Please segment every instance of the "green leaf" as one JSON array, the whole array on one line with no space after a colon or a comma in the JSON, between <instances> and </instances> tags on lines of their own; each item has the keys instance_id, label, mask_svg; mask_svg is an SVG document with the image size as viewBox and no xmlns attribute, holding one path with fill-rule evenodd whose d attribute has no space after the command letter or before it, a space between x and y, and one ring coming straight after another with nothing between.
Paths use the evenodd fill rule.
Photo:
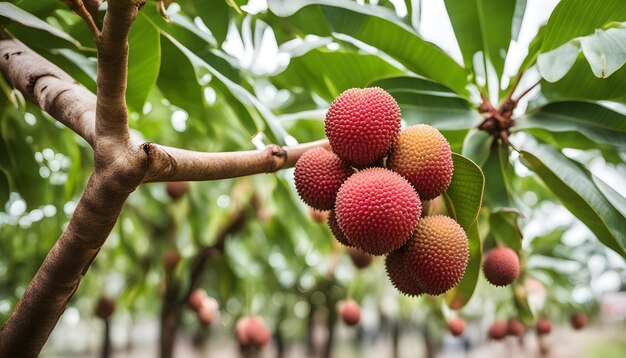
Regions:
<instances>
[{"instance_id":1,"label":"green leaf","mask_svg":"<svg viewBox=\"0 0 626 358\"><path fill-rule=\"evenodd\" d=\"M420 38L414 29L403 22L390 9L369 5L359 5L351 1L342 0L338 1L286 0L269 0L269 9L275 14L282 17L288 17L286 22L290 25L296 27L300 32L324 36L343 34L376 48L397 60L409 70L434 80L445 85L464 96L468 95L468 83L465 70L440 49L434 45Z\"/></svg>"},{"instance_id":2,"label":"green leaf","mask_svg":"<svg viewBox=\"0 0 626 358\"><path fill-rule=\"evenodd\" d=\"M462 155L470 159L480 166L482 167L485 162L490 155L493 139L489 133L479 129L473 128L468 133L464 140Z\"/></svg>"},{"instance_id":3,"label":"green leaf","mask_svg":"<svg viewBox=\"0 0 626 358\"><path fill-rule=\"evenodd\" d=\"M511 39L513 19L516 8L516 0L445 0L445 4L457 39L463 56L466 68L472 69L476 53L483 51L485 60L489 62L495 70L497 77L501 78L504 68L504 63Z\"/></svg>"},{"instance_id":4,"label":"green leaf","mask_svg":"<svg viewBox=\"0 0 626 358\"><path fill-rule=\"evenodd\" d=\"M5 170L0 167L0 207L4 207L4 204L8 201L10 193L9 182L8 176L5 172Z\"/></svg>"},{"instance_id":5,"label":"green leaf","mask_svg":"<svg viewBox=\"0 0 626 358\"><path fill-rule=\"evenodd\" d=\"M544 182L554 193L568 210L584 223L596 236L602 243L626 258L626 219L604 196L595 184L589 171L551 147L538 143L526 143L521 149L520 156L523 163L530 169L539 175Z\"/></svg>"},{"instance_id":6,"label":"green leaf","mask_svg":"<svg viewBox=\"0 0 626 358\"><path fill-rule=\"evenodd\" d=\"M489 217L490 231L499 246L509 247L514 250L520 255L522 247L522 234L517 221L520 215L516 212L506 211L500 211L491 214Z\"/></svg>"},{"instance_id":7,"label":"green leaf","mask_svg":"<svg viewBox=\"0 0 626 358\"><path fill-rule=\"evenodd\" d=\"M161 58L160 41L160 37L159 33L144 16L138 16L131 29L129 35L128 85L126 93L126 100L131 110L141 113L148 94L152 89L156 82L159 72Z\"/></svg>"},{"instance_id":8,"label":"green leaf","mask_svg":"<svg viewBox=\"0 0 626 358\"><path fill-rule=\"evenodd\" d=\"M482 167L485 177L486 187L489 188L485 193L484 200L484 204L492 210L492 212L497 212L503 210L508 211L513 210L516 206L513 199L507 178L511 176L512 165L509 161L508 153L508 147L499 145L492 148L486 161Z\"/></svg>"},{"instance_id":9,"label":"green leaf","mask_svg":"<svg viewBox=\"0 0 626 358\"><path fill-rule=\"evenodd\" d=\"M463 308L470 300L474 292L479 278L482 259L482 244L477 227L477 221L475 221L470 228L466 230L469 242L469 259L464 276L458 285L446 293L445 300L449 307L457 310Z\"/></svg>"},{"instance_id":10,"label":"green leaf","mask_svg":"<svg viewBox=\"0 0 626 358\"><path fill-rule=\"evenodd\" d=\"M225 1L221 0L208 1L206 0L191 0L192 3L198 15L203 21L204 23L211 31L218 43L218 44L222 44L226 38L228 32L229 22L231 15L230 6Z\"/></svg>"}]
</instances>

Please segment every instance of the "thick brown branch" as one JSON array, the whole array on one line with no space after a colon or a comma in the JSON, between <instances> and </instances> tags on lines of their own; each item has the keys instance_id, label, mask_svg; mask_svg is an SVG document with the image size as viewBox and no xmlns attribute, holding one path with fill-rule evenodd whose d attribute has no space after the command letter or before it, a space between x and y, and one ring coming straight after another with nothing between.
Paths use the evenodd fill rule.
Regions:
<instances>
[{"instance_id":1,"label":"thick brown branch","mask_svg":"<svg viewBox=\"0 0 626 358\"><path fill-rule=\"evenodd\" d=\"M66 73L56 66L30 49L18 40L0 32L0 71L10 83L24 94L27 98L35 103L52 116L82 137L93 147L95 139L95 113L96 99L95 95L82 86Z\"/></svg>"},{"instance_id":2,"label":"thick brown branch","mask_svg":"<svg viewBox=\"0 0 626 358\"><path fill-rule=\"evenodd\" d=\"M144 182L177 181L204 181L238 177L261 173L267 173L274 172L280 169L294 166L298 158L306 151L315 147L330 147L326 139L290 147L280 147L276 145L269 145L263 150L215 153L197 152L163 146L150 143L144 144L144 149L148 154L149 159L148 168Z\"/></svg>"}]
</instances>

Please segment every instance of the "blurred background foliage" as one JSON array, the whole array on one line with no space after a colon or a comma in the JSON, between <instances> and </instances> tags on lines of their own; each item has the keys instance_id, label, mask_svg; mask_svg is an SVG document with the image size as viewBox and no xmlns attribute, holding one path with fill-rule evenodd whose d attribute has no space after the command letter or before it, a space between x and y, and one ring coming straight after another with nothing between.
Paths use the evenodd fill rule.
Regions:
<instances>
[{"instance_id":1,"label":"blurred background foliage","mask_svg":"<svg viewBox=\"0 0 626 358\"><path fill-rule=\"evenodd\" d=\"M565 0L541 6L538 1L439 1L448 33L432 34L432 6L419 1L277 0L260 1L184 0L163 2L168 14L159 14L157 1L148 1L131 29L127 100L133 139L204 151L228 151L260 148L269 143L288 145L324 138L323 117L334 96L351 87L381 86L400 103L404 126L424 122L441 130L455 152L475 161L486 177L483 206L474 227L476 241L472 252L474 279L460 287L462 303L453 304L456 291L446 297L409 299L398 294L387 280L381 259L359 272L325 226L315 221L294 190L292 170L232 180L190 183L188 194L176 202L167 195L164 184L146 184L130 197L116 227L83 282L60 326L76 324L75 315L89 322L96 299L104 294L117 300L119 321L127 325L158 315L166 281L160 255L167 249L177 249L183 258L171 276L180 285L179 298L189 289L193 263L203 248L211 247L239 210L244 212L241 226L227 233L222 252L212 253L200 284L221 304L221 325L228 328L242 314L259 314L287 340L300 341L307 335L307 318L317 306L330 313L337 299L353 296L378 319L415 325L441 340L444 319L458 314L471 320L518 317L528 324L543 315L562 322L574 311L594 312L603 293L625 289L626 225L626 105L626 51L626 9L620 0L597 1ZM92 168L92 151L86 143L21 96L4 78L0 78L0 263L0 324L4 321L68 221ZM0 26L95 92L95 44L84 22L59 0L0 2ZM512 288L493 288L478 274L481 252L497 245L512 247L523 261L523 275ZM485 120L484 97L496 106L507 98L517 99L527 89L513 113L514 122L508 147L477 128ZM200 329L194 315L183 310L183 329L202 337L218 330ZM428 328L426 317L434 317L435 328ZM466 307L453 314L445 303L455 308ZM106 9L106 1L100 8L100 22ZM54 333L50 342L63 342Z\"/></svg>"}]
</instances>

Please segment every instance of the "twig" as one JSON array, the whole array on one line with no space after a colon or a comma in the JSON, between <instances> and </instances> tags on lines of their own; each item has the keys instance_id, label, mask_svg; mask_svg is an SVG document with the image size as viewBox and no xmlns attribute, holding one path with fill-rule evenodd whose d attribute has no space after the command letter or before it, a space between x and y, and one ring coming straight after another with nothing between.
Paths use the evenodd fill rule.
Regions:
<instances>
[{"instance_id":1,"label":"twig","mask_svg":"<svg viewBox=\"0 0 626 358\"><path fill-rule=\"evenodd\" d=\"M85 6L82 0L61 0L68 6L85 21L87 25L92 33L94 37L97 41L101 35L100 29L99 29L94 20L94 19L89 11Z\"/></svg>"},{"instance_id":2,"label":"twig","mask_svg":"<svg viewBox=\"0 0 626 358\"><path fill-rule=\"evenodd\" d=\"M526 90L519 96L518 97L515 101L516 103L519 102L520 99L525 96L533 89L542 82L540 80L534 84Z\"/></svg>"}]
</instances>

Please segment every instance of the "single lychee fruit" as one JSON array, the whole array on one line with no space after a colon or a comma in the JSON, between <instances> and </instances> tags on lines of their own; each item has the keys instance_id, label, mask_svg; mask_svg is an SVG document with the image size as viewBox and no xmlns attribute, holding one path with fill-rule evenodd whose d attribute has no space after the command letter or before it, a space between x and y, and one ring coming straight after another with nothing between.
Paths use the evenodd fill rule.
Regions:
<instances>
[{"instance_id":1,"label":"single lychee fruit","mask_svg":"<svg viewBox=\"0 0 626 358\"><path fill-rule=\"evenodd\" d=\"M334 209L333 211L330 212L327 223L333 235L337 240L338 242L347 247L354 247L354 245L350 242L348 240L339 227L335 213Z\"/></svg>"},{"instance_id":2,"label":"single lychee fruit","mask_svg":"<svg viewBox=\"0 0 626 358\"><path fill-rule=\"evenodd\" d=\"M186 182L167 182L166 185L166 191L170 198L174 201L176 201L180 199L188 190L188 183Z\"/></svg>"},{"instance_id":3,"label":"single lychee fruit","mask_svg":"<svg viewBox=\"0 0 626 358\"><path fill-rule=\"evenodd\" d=\"M334 154L321 147L316 147L305 152L296 162L294 175L296 188L303 201L312 207L319 210L329 210L334 208L335 200L337 192L343 183L353 172L351 168L346 165Z\"/></svg>"},{"instance_id":4,"label":"single lychee fruit","mask_svg":"<svg viewBox=\"0 0 626 358\"><path fill-rule=\"evenodd\" d=\"M269 329L261 317L255 316L251 316L249 317L244 317L240 318L236 325L236 336L239 343L243 346L254 346L259 348L265 346L270 341L271 334Z\"/></svg>"},{"instance_id":5,"label":"single lychee fruit","mask_svg":"<svg viewBox=\"0 0 626 358\"><path fill-rule=\"evenodd\" d=\"M205 290L201 288L198 288L193 290L190 294L188 298L188 304L191 309L195 311L199 310L203 303L207 298L207 294Z\"/></svg>"},{"instance_id":6,"label":"single lychee fruit","mask_svg":"<svg viewBox=\"0 0 626 358\"><path fill-rule=\"evenodd\" d=\"M414 187L422 200L432 200L444 192L450 184L453 171L452 153L448 142L438 130L428 125L421 124L409 127L403 130L394 144L387 161L387 166L405 177Z\"/></svg>"},{"instance_id":7,"label":"single lychee fruit","mask_svg":"<svg viewBox=\"0 0 626 358\"><path fill-rule=\"evenodd\" d=\"M438 295L447 291L459 283L465 272L469 257L469 244L466 234L463 229L454 219L441 215L424 217L420 220L412 237L407 241L406 246L407 261L408 265L405 269L413 273L415 279L425 294Z\"/></svg>"},{"instance_id":8,"label":"single lychee fruit","mask_svg":"<svg viewBox=\"0 0 626 358\"><path fill-rule=\"evenodd\" d=\"M536 330L538 335L543 335L548 334L551 332L552 326L551 321L547 319L543 318L542 318L537 321L536 326Z\"/></svg>"},{"instance_id":9,"label":"single lychee fruit","mask_svg":"<svg viewBox=\"0 0 626 358\"><path fill-rule=\"evenodd\" d=\"M520 273L520 266L519 259L514 250L504 247L497 247L488 252L482 266L485 277L490 283L496 286L507 286L517 279Z\"/></svg>"},{"instance_id":10,"label":"single lychee fruit","mask_svg":"<svg viewBox=\"0 0 626 358\"><path fill-rule=\"evenodd\" d=\"M197 311L197 315L199 320L202 324L206 326L211 325L217 315L219 307L218 302L214 298L210 297L206 297L202 302L201 306Z\"/></svg>"},{"instance_id":11,"label":"single lychee fruit","mask_svg":"<svg viewBox=\"0 0 626 358\"><path fill-rule=\"evenodd\" d=\"M462 335L465 327L465 321L461 318L453 318L448 321L448 328L451 334L456 337Z\"/></svg>"},{"instance_id":12,"label":"single lychee fruit","mask_svg":"<svg viewBox=\"0 0 626 358\"><path fill-rule=\"evenodd\" d=\"M166 271L171 271L177 266L180 261L181 257L179 253L176 249L168 249L163 252L162 257L162 263Z\"/></svg>"},{"instance_id":13,"label":"single lychee fruit","mask_svg":"<svg viewBox=\"0 0 626 358\"><path fill-rule=\"evenodd\" d=\"M326 115L325 124L325 130L332 149L341 159L357 167L365 167L374 163L386 155L398 135L401 124L401 113L396 101L387 92L379 87L361 89L357 88L348 89L339 95L332 103Z\"/></svg>"},{"instance_id":14,"label":"single lychee fruit","mask_svg":"<svg viewBox=\"0 0 626 358\"><path fill-rule=\"evenodd\" d=\"M311 219L315 222L319 223L323 223L327 221L329 215L329 211L322 211L310 208L309 214L310 214Z\"/></svg>"},{"instance_id":15,"label":"single lychee fruit","mask_svg":"<svg viewBox=\"0 0 626 358\"><path fill-rule=\"evenodd\" d=\"M575 330L579 330L583 328L587 325L588 321L588 319L586 315L582 313L578 312L577 312L570 317L570 321L572 326Z\"/></svg>"},{"instance_id":16,"label":"single lychee fruit","mask_svg":"<svg viewBox=\"0 0 626 358\"><path fill-rule=\"evenodd\" d=\"M418 196L408 182L398 174L384 168L369 168L353 175L344 182L337 195L335 210L339 227L350 243L368 253L375 255L385 254L403 245L411 235L419 219L421 212L421 203Z\"/></svg>"},{"instance_id":17,"label":"single lychee fruit","mask_svg":"<svg viewBox=\"0 0 626 358\"><path fill-rule=\"evenodd\" d=\"M418 296L424 293L423 289L420 287L419 283L412 273L411 265L409 267L408 247L405 245L400 248L388 254L385 261L385 265L388 277L395 288L402 293L408 296Z\"/></svg>"},{"instance_id":18,"label":"single lychee fruit","mask_svg":"<svg viewBox=\"0 0 626 358\"><path fill-rule=\"evenodd\" d=\"M370 265L373 259L373 256L358 249L354 248L349 248L348 253L355 267L359 268L357 269L362 269Z\"/></svg>"},{"instance_id":19,"label":"single lychee fruit","mask_svg":"<svg viewBox=\"0 0 626 358\"><path fill-rule=\"evenodd\" d=\"M114 300L110 298L102 296L98 301L95 308L95 315L100 318L105 320L109 318L113 314L116 305Z\"/></svg>"},{"instance_id":20,"label":"single lychee fruit","mask_svg":"<svg viewBox=\"0 0 626 358\"><path fill-rule=\"evenodd\" d=\"M349 326L353 326L359 323L361 315L359 305L353 300L349 299L347 300L343 300L338 302L338 313L342 320Z\"/></svg>"},{"instance_id":21,"label":"single lychee fruit","mask_svg":"<svg viewBox=\"0 0 626 358\"><path fill-rule=\"evenodd\" d=\"M499 340L503 339L506 335L507 333L507 325L505 322L497 321L493 323L488 332L488 337L491 339L495 340Z\"/></svg>"},{"instance_id":22,"label":"single lychee fruit","mask_svg":"<svg viewBox=\"0 0 626 358\"><path fill-rule=\"evenodd\" d=\"M509 319L507 323L507 335L511 336L515 336L519 337L523 335L525 330L525 327L523 323L516 319Z\"/></svg>"}]
</instances>

